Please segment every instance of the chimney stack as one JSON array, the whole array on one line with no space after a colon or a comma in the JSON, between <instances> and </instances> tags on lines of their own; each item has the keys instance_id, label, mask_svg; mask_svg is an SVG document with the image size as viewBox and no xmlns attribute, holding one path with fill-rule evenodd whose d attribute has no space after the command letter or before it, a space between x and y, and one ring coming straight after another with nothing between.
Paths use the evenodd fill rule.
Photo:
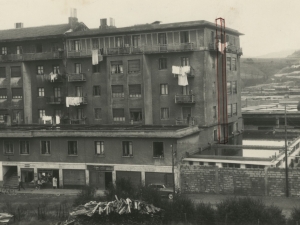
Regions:
<instances>
[{"instance_id":1,"label":"chimney stack","mask_svg":"<svg viewBox=\"0 0 300 225\"><path fill-rule=\"evenodd\" d=\"M18 22L20 23L15 23L15 28L18 29L23 28L23 23Z\"/></svg>"},{"instance_id":2,"label":"chimney stack","mask_svg":"<svg viewBox=\"0 0 300 225\"><path fill-rule=\"evenodd\" d=\"M73 8L71 8L70 12L69 23L70 27L71 25L71 29L74 29L75 27L78 22L77 13L77 9Z\"/></svg>"},{"instance_id":3,"label":"chimney stack","mask_svg":"<svg viewBox=\"0 0 300 225\"><path fill-rule=\"evenodd\" d=\"M114 28L115 28L115 20L112 18L102 18L104 19L100 19L100 24L99 28L101 29ZM108 23L109 21L109 25Z\"/></svg>"}]
</instances>

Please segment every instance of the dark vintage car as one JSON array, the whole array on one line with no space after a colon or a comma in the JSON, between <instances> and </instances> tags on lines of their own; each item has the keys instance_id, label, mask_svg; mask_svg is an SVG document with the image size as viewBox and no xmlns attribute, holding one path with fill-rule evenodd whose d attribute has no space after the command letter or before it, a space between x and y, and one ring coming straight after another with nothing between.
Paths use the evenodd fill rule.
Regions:
<instances>
[{"instance_id":1,"label":"dark vintage car","mask_svg":"<svg viewBox=\"0 0 300 225\"><path fill-rule=\"evenodd\" d=\"M156 190L160 193L161 196L165 196L169 198L169 199L173 199L174 195L173 197L173 188L171 187L167 187L163 184L157 183L152 183L147 186Z\"/></svg>"}]
</instances>

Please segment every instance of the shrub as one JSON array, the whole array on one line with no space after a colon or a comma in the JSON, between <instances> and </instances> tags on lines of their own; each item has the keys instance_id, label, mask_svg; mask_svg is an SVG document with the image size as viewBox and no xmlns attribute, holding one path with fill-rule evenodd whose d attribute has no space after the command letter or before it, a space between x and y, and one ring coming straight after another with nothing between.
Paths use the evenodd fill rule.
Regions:
<instances>
[{"instance_id":1,"label":"shrub","mask_svg":"<svg viewBox=\"0 0 300 225\"><path fill-rule=\"evenodd\" d=\"M266 206L261 200L248 197L244 198L229 198L217 204L217 214L216 218L218 222L225 222L229 224L243 225L254 224L258 224L258 220L260 225L266 224L270 224L277 225L285 223L285 219L282 214L282 210L277 207L273 206Z\"/></svg>"},{"instance_id":2,"label":"shrub","mask_svg":"<svg viewBox=\"0 0 300 225\"><path fill-rule=\"evenodd\" d=\"M133 184L130 179L126 179L122 178L118 180L117 180L115 184L116 185L111 184L109 185L107 191L106 189L105 194L108 200L113 200L115 199L115 195L117 195L118 198L136 198L136 197L138 193L138 188L136 188Z\"/></svg>"},{"instance_id":3,"label":"shrub","mask_svg":"<svg viewBox=\"0 0 300 225\"><path fill-rule=\"evenodd\" d=\"M289 225L293 225L297 224L297 221L299 225L300 223L300 207L298 206L299 207L294 207L292 211L289 219L288 222Z\"/></svg>"},{"instance_id":4,"label":"shrub","mask_svg":"<svg viewBox=\"0 0 300 225\"><path fill-rule=\"evenodd\" d=\"M77 195L78 196L74 199L73 206L76 206L84 204L90 201L94 201L95 199L95 195L96 189L94 187L90 186L84 186Z\"/></svg>"},{"instance_id":5,"label":"shrub","mask_svg":"<svg viewBox=\"0 0 300 225\"><path fill-rule=\"evenodd\" d=\"M195 205L195 219L198 225L199 224L204 225L215 224L215 210L211 204L207 203L202 203L202 202Z\"/></svg>"},{"instance_id":6,"label":"shrub","mask_svg":"<svg viewBox=\"0 0 300 225\"><path fill-rule=\"evenodd\" d=\"M137 199L144 201L150 204L152 204L157 207L161 207L162 201L161 202L161 197L160 193L156 190L152 188L145 186L140 186L138 190L138 192L136 196Z\"/></svg>"}]
</instances>

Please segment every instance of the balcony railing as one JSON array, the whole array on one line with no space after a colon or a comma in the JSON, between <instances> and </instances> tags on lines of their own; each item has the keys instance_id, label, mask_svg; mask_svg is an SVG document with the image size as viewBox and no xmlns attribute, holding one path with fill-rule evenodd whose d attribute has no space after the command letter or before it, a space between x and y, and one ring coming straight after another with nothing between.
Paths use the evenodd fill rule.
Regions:
<instances>
[{"instance_id":1,"label":"balcony railing","mask_svg":"<svg viewBox=\"0 0 300 225\"><path fill-rule=\"evenodd\" d=\"M46 98L46 103L49 104L64 104L65 102L65 101L64 97L57 97L51 96Z\"/></svg>"},{"instance_id":2,"label":"balcony railing","mask_svg":"<svg viewBox=\"0 0 300 225\"><path fill-rule=\"evenodd\" d=\"M69 118L63 118L65 119L61 119L61 123L64 124L85 124L87 123L87 119L85 118L78 119L74 118L76 119L72 118L73 119Z\"/></svg>"},{"instance_id":3,"label":"balcony railing","mask_svg":"<svg viewBox=\"0 0 300 225\"><path fill-rule=\"evenodd\" d=\"M57 52L48 52L34 53L30 53L14 54L0 55L0 62L9 61L29 61L38 60L57 59L62 58L62 54L64 53L60 52L56 51Z\"/></svg>"},{"instance_id":4,"label":"balcony railing","mask_svg":"<svg viewBox=\"0 0 300 225\"><path fill-rule=\"evenodd\" d=\"M65 75L58 74L55 76L56 75L52 75L48 74L48 75L45 74L44 76L47 81L53 83L59 83L63 82L66 78Z\"/></svg>"},{"instance_id":5,"label":"balcony railing","mask_svg":"<svg viewBox=\"0 0 300 225\"><path fill-rule=\"evenodd\" d=\"M172 52L193 51L199 49L194 43L178 43L174 44L153 45L135 46L119 47L103 48L103 55L116 55L137 54L148 54L155 53ZM89 57L93 54L91 54L91 49L81 49L83 50L73 51L68 51L68 56L69 58L78 57Z\"/></svg>"},{"instance_id":6,"label":"balcony railing","mask_svg":"<svg viewBox=\"0 0 300 225\"><path fill-rule=\"evenodd\" d=\"M68 74L68 82L79 82L86 81L86 75L82 73L76 74L78 73L71 73L73 74Z\"/></svg>"},{"instance_id":7,"label":"balcony railing","mask_svg":"<svg viewBox=\"0 0 300 225\"><path fill-rule=\"evenodd\" d=\"M190 104L191 103L195 103L194 95L190 94L192 95L175 95L175 103L186 103Z\"/></svg>"},{"instance_id":8,"label":"balcony railing","mask_svg":"<svg viewBox=\"0 0 300 225\"><path fill-rule=\"evenodd\" d=\"M188 118L190 119L185 119L177 118L175 122L176 122L176 125L187 125L192 126L197 124L197 122L195 118L193 117Z\"/></svg>"},{"instance_id":9,"label":"balcony railing","mask_svg":"<svg viewBox=\"0 0 300 225\"><path fill-rule=\"evenodd\" d=\"M73 97L70 96L66 97L66 102L67 106L75 106L84 105L88 103L87 101L87 97Z\"/></svg>"}]
</instances>

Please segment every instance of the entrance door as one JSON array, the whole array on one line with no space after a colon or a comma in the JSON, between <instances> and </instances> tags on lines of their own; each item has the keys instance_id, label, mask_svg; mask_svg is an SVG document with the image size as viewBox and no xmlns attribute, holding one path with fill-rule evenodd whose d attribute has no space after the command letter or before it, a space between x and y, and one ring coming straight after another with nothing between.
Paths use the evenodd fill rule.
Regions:
<instances>
[{"instance_id":1,"label":"entrance door","mask_svg":"<svg viewBox=\"0 0 300 225\"><path fill-rule=\"evenodd\" d=\"M191 110L191 107L182 107L182 113L183 119L187 119L190 115L190 118L192 114Z\"/></svg>"},{"instance_id":2,"label":"entrance door","mask_svg":"<svg viewBox=\"0 0 300 225\"><path fill-rule=\"evenodd\" d=\"M105 172L95 171L90 171L90 185L93 186L97 187L99 189L104 190L105 188Z\"/></svg>"}]
</instances>

